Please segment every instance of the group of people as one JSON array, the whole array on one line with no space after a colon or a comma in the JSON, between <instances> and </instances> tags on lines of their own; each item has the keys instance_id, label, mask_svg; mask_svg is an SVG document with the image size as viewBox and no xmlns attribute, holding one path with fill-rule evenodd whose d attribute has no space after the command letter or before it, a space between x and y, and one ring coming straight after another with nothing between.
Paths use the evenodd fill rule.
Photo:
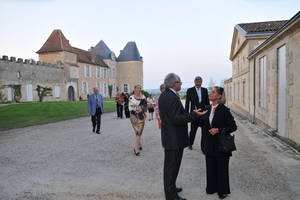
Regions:
<instances>
[{"instance_id":1,"label":"group of people","mask_svg":"<svg viewBox=\"0 0 300 200\"><path fill-rule=\"evenodd\" d=\"M161 132L162 144L165 150L164 169L164 184L165 196L167 200L185 200L177 194L183 189L176 187L176 181L179 171L182 159L184 148L189 147L191 150L194 141L197 128L201 126L201 149L205 156L206 162L206 193L211 194L218 193L219 199L225 199L230 192L229 181L229 171L228 169L231 152L224 152L219 149L219 142L220 134L229 134L235 131L237 128L235 121L230 111L225 105L225 93L223 87L213 87L208 97L207 89L201 87L202 81L201 77L195 77L195 86L188 89L186 97L186 106L184 108L177 94L180 91L182 83L178 75L171 73L166 76L164 82L166 89L160 96L158 102L158 106L161 123ZM192 121L190 135L188 135L188 123ZM210 100L211 105L208 104Z\"/></svg>"},{"instance_id":2,"label":"group of people","mask_svg":"<svg viewBox=\"0 0 300 200\"><path fill-rule=\"evenodd\" d=\"M120 117L122 120L123 116L123 111L124 109L125 117L128 118L130 117L129 106L128 108L129 102L129 94L127 93L117 93L116 97L115 98L116 106L117 116L118 120Z\"/></svg>"},{"instance_id":3,"label":"group of people","mask_svg":"<svg viewBox=\"0 0 300 200\"><path fill-rule=\"evenodd\" d=\"M146 119L146 112L152 113L152 116L149 114L151 120L155 109L159 129L161 129L161 135L162 145L164 149L164 160L163 177L165 196L166 200L185 200L177 194L184 190L176 186L176 181L179 171L183 155L184 148L188 147L192 150L198 127L201 127L201 150L205 156L206 164L206 193L211 194L218 193L219 199L224 199L230 194L229 177L229 160L232 155L231 151L226 152L219 150L219 138L221 134L230 134L237 129L235 121L229 109L225 105L225 93L223 87L214 86L208 96L208 89L202 87L202 78L197 76L194 81L195 85L187 90L185 106L184 108L178 93L181 89L182 82L179 76L171 72L165 77L164 82L160 87L161 94L155 99L147 99L142 93L141 85L135 85L132 95L121 94L116 97L117 111L121 104L125 109L125 115L130 119L135 137L135 145L133 151L136 156L139 156L142 149L141 139ZM93 94L89 96L88 103L88 109L91 115L93 131L99 133L101 115L103 112L103 100L96 87ZM188 123L191 123L190 130L188 135ZM118 117L122 118L122 114L118 113ZM148 105L151 101L151 106ZM128 113L126 114L126 108Z\"/></svg>"}]
</instances>

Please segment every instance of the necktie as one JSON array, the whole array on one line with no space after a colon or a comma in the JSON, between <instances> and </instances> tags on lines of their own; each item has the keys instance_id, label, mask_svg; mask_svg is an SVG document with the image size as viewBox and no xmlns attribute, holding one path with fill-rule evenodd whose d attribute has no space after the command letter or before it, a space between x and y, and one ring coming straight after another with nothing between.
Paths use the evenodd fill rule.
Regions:
<instances>
[{"instance_id":1,"label":"necktie","mask_svg":"<svg viewBox=\"0 0 300 200\"><path fill-rule=\"evenodd\" d=\"M96 108L98 108L99 107L98 102L98 95L96 95Z\"/></svg>"}]
</instances>

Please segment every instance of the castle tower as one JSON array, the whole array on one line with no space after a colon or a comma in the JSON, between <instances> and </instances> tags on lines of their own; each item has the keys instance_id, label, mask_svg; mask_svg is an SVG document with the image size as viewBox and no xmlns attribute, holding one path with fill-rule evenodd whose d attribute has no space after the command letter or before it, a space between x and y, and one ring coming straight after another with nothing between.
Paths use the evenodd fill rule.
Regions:
<instances>
[{"instance_id":1,"label":"castle tower","mask_svg":"<svg viewBox=\"0 0 300 200\"><path fill-rule=\"evenodd\" d=\"M135 85L140 84L143 88L143 59L140 54L138 49L136 43L132 41L127 43L123 50L121 50L120 54L117 59L117 72L118 88L120 92L126 92L131 93L133 90Z\"/></svg>"},{"instance_id":2,"label":"castle tower","mask_svg":"<svg viewBox=\"0 0 300 200\"><path fill-rule=\"evenodd\" d=\"M58 61L73 63L77 63L77 56L73 51L73 49L69 42L64 35L60 29L55 29L57 30L53 30L53 31L44 44L36 53L40 54L39 55L39 61L49 63L55 64Z\"/></svg>"}]
</instances>

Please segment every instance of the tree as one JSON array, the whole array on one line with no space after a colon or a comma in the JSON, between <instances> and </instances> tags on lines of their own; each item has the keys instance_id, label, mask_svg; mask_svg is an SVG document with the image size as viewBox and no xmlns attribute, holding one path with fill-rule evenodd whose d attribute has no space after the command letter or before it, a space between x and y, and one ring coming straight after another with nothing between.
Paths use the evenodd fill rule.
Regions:
<instances>
[{"instance_id":1,"label":"tree","mask_svg":"<svg viewBox=\"0 0 300 200\"><path fill-rule=\"evenodd\" d=\"M5 94L0 90L0 102L5 102L6 100Z\"/></svg>"},{"instance_id":2,"label":"tree","mask_svg":"<svg viewBox=\"0 0 300 200\"><path fill-rule=\"evenodd\" d=\"M39 98L39 102L42 102L44 97L47 96L51 96L52 94L52 88L50 87L45 87L38 85L37 86L36 91L37 91Z\"/></svg>"},{"instance_id":3,"label":"tree","mask_svg":"<svg viewBox=\"0 0 300 200\"><path fill-rule=\"evenodd\" d=\"M146 91L142 90L142 94L147 98L151 95Z\"/></svg>"},{"instance_id":4,"label":"tree","mask_svg":"<svg viewBox=\"0 0 300 200\"><path fill-rule=\"evenodd\" d=\"M12 88L14 92L14 101L16 102L20 102L21 97L22 99L21 89L21 85L8 85L8 87Z\"/></svg>"},{"instance_id":5,"label":"tree","mask_svg":"<svg viewBox=\"0 0 300 200\"><path fill-rule=\"evenodd\" d=\"M113 86L112 85L108 85L108 87L109 97L112 98L112 92Z\"/></svg>"}]
</instances>

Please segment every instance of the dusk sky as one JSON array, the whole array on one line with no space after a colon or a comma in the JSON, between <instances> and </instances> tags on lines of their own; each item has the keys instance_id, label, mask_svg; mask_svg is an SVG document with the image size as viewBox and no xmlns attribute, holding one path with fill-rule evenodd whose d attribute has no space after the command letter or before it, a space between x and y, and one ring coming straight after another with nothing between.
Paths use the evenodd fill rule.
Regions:
<instances>
[{"instance_id":1,"label":"dusk sky","mask_svg":"<svg viewBox=\"0 0 300 200\"><path fill-rule=\"evenodd\" d=\"M128 41L135 41L144 60L144 89L158 88L163 81L165 75L170 72L175 72L181 77L184 87L192 87L194 77L198 75L202 76L206 87L211 77L218 84L231 76L231 64L229 57L232 36L234 26L239 23L289 19L300 10L300 4L298 0L229 0L225 1L179 0L105 0L87 0L83 1L65 0L0 0L0 17L1 21L0 36L0 56L5 55L23 58L33 58L38 60L38 56L35 52L41 47L54 29L61 29L72 46L87 50L102 39L118 57L120 51Z\"/></svg>"}]
</instances>

